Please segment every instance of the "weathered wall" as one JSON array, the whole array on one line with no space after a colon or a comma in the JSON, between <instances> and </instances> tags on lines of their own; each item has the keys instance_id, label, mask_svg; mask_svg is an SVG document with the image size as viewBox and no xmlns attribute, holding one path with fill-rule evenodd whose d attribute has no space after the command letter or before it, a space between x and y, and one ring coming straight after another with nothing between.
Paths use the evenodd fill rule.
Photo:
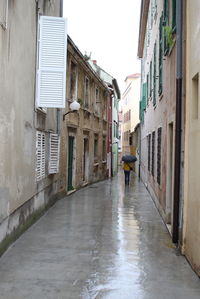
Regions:
<instances>
[{"instance_id":1,"label":"weathered wall","mask_svg":"<svg viewBox=\"0 0 200 299\"><path fill-rule=\"evenodd\" d=\"M56 176L50 176L46 173L45 179L37 183L35 177L36 159L36 128L43 129L46 133L50 130L56 131L56 109L48 110L47 113L38 112L35 107L35 87L36 65L37 35L37 27L38 13L48 15L59 16L60 6L60 0L48 1L39 1L37 6L36 0L22 1L8 1L8 27L5 31L0 25L0 97L1 101L0 116L0 137L1 141L0 150L0 242L17 227L24 224L27 218L42 207L46 206L53 195L59 191L56 181Z\"/></svg>"},{"instance_id":2,"label":"weathered wall","mask_svg":"<svg viewBox=\"0 0 200 299\"><path fill-rule=\"evenodd\" d=\"M200 158L199 154L200 146L200 115L199 94L199 84L200 60L199 50L200 50L199 42L200 38L199 23L200 2L197 0L191 2L187 1L187 38L186 42L187 46L186 54L187 52L186 77L187 84L186 87L186 126L185 149L184 194L184 232L183 241L184 239L183 249L185 254L191 263L195 271L200 275L200 257L199 253L200 241L200 227L199 223L200 215L200 199L199 201L200 187L199 181L200 173ZM197 96L194 91L198 89Z\"/></svg>"},{"instance_id":3,"label":"weathered wall","mask_svg":"<svg viewBox=\"0 0 200 299\"><path fill-rule=\"evenodd\" d=\"M73 43L72 41L68 40L68 55L67 78L67 105L66 112L70 110L69 106L71 102L70 94L71 70L71 60L77 67L77 99L81 104L80 110L76 113L68 114L62 124L62 134L63 138L61 155L62 167L62 189L68 191L68 135L74 136L75 145L74 146L73 173L73 188L76 189L87 184L107 177L106 164L106 159L103 158L103 137L107 142L107 128L108 130L107 120L108 90L101 80L98 77L84 59L82 55ZM84 144L84 138L88 138L88 159L86 165L88 175L84 179L83 170ZM84 101L85 94L84 91L84 82L86 75L90 82L89 93L89 102L88 107L85 106ZM98 146L96 160L94 156L94 143L95 135L98 136ZM99 88L99 98L98 103L95 103L95 88ZM105 141L105 152L106 154L107 144Z\"/></svg>"},{"instance_id":4,"label":"weathered wall","mask_svg":"<svg viewBox=\"0 0 200 299\"><path fill-rule=\"evenodd\" d=\"M153 89L152 94L149 98L144 115L144 123L141 123L141 177L149 191L166 223L171 224L172 210L173 202L172 204L173 176L173 161L169 164L170 149L174 146L170 144L169 131L169 125L172 124L173 136L175 131L175 116L176 90L175 86L176 82L175 72L176 60L176 43L167 56L163 57L163 90L160 96L158 92L159 72L158 60L159 52L159 24L163 9L163 1L157 1L157 15L153 22L152 27L150 31L150 35L148 37L146 31L146 41L143 55L142 70L142 83L145 82L147 75L150 71L150 61L154 62L154 46L156 41L157 56L156 73L157 74L156 81L156 105L153 104ZM152 132L155 132L154 170L154 177L148 169L148 136L150 133L152 139ZM161 183L158 185L157 178L157 133L160 126L162 129L161 154ZM150 157L150 165L152 165L152 156ZM174 151L171 155L174 156ZM173 138L173 144L174 142L174 136ZM149 42L147 41L149 37Z\"/></svg>"}]
</instances>

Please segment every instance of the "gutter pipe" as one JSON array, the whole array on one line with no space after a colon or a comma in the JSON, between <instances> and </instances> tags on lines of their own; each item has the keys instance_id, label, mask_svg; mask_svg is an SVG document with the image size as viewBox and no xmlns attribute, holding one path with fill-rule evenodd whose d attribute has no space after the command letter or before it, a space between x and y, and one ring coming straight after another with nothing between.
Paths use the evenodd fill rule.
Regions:
<instances>
[{"instance_id":1,"label":"gutter pipe","mask_svg":"<svg viewBox=\"0 0 200 299\"><path fill-rule=\"evenodd\" d=\"M180 188L181 156L181 143L182 125L181 127L182 121L182 90L183 68L183 64L182 60L183 54L183 48L182 50L183 44L182 38L183 24L183 0L176 0L176 115L175 138L175 152L174 175L174 187L173 210L173 220L172 235L172 239L173 243L178 243L179 239L179 230L180 196Z\"/></svg>"}]
</instances>

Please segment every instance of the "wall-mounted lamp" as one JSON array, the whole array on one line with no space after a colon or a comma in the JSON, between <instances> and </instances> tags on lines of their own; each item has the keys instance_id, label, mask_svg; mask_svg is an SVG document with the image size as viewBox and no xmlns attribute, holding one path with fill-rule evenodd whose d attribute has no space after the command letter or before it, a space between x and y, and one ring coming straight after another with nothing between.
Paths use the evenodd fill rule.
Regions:
<instances>
[{"instance_id":1,"label":"wall-mounted lamp","mask_svg":"<svg viewBox=\"0 0 200 299\"><path fill-rule=\"evenodd\" d=\"M70 113L78 112L79 108L80 110L80 105L76 100L72 100L74 101L70 104L69 108L70 106L70 111L69 111L63 115L63 122L65 120L65 116Z\"/></svg>"}]
</instances>

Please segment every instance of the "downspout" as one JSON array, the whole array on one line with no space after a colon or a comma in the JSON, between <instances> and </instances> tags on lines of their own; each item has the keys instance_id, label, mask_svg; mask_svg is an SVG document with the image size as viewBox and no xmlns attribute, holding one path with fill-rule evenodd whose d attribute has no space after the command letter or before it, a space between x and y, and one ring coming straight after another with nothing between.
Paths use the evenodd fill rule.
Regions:
<instances>
[{"instance_id":1,"label":"downspout","mask_svg":"<svg viewBox=\"0 0 200 299\"><path fill-rule=\"evenodd\" d=\"M57 134L60 134L61 128L61 109L57 109L57 119L56 117L57 125ZM59 15L61 17L63 17L63 0L60 0L60 4Z\"/></svg>"},{"instance_id":2,"label":"downspout","mask_svg":"<svg viewBox=\"0 0 200 299\"><path fill-rule=\"evenodd\" d=\"M183 73L182 69L183 65L182 60L182 45L183 13L183 5L182 0L176 0L176 113L175 136L175 152L174 175L174 194L173 203L174 201L173 208L173 218L172 239L173 243L178 243L179 239L179 223L180 201L180 187L181 155L181 141L182 127L181 125L182 121L181 117L182 113L182 83Z\"/></svg>"}]
</instances>

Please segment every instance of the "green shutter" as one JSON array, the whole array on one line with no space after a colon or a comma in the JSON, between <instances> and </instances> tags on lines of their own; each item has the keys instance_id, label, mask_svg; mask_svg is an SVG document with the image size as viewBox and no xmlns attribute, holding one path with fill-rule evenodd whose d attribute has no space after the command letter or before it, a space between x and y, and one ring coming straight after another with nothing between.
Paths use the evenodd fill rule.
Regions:
<instances>
[{"instance_id":1,"label":"green shutter","mask_svg":"<svg viewBox=\"0 0 200 299\"><path fill-rule=\"evenodd\" d=\"M164 9L163 24L161 25L165 26L169 26L169 0L164 0ZM164 55L167 55L169 50L169 46L167 40L166 34L164 34Z\"/></svg>"},{"instance_id":2,"label":"green shutter","mask_svg":"<svg viewBox=\"0 0 200 299\"><path fill-rule=\"evenodd\" d=\"M156 71L157 65L156 60L157 62L156 48L156 44L155 42L154 49L154 74L153 79L154 79L153 94L153 105L156 105L156 89L157 91L156 82L156 77L157 73Z\"/></svg>"},{"instance_id":3,"label":"green shutter","mask_svg":"<svg viewBox=\"0 0 200 299\"><path fill-rule=\"evenodd\" d=\"M160 19L159 32L159 95L161 95L163 90L163 14Z\"/></svg>"},{"instance_id":4,"label":"green shutter","mask_svg":"<svg viewBox=\"0 0 200 299\"><path fill-rule=\"evenodd\" d=\"M147 106L148 104L149 100L148 102L149 96L149 73L147 76Z\"/></svg>"}]
</instances>

